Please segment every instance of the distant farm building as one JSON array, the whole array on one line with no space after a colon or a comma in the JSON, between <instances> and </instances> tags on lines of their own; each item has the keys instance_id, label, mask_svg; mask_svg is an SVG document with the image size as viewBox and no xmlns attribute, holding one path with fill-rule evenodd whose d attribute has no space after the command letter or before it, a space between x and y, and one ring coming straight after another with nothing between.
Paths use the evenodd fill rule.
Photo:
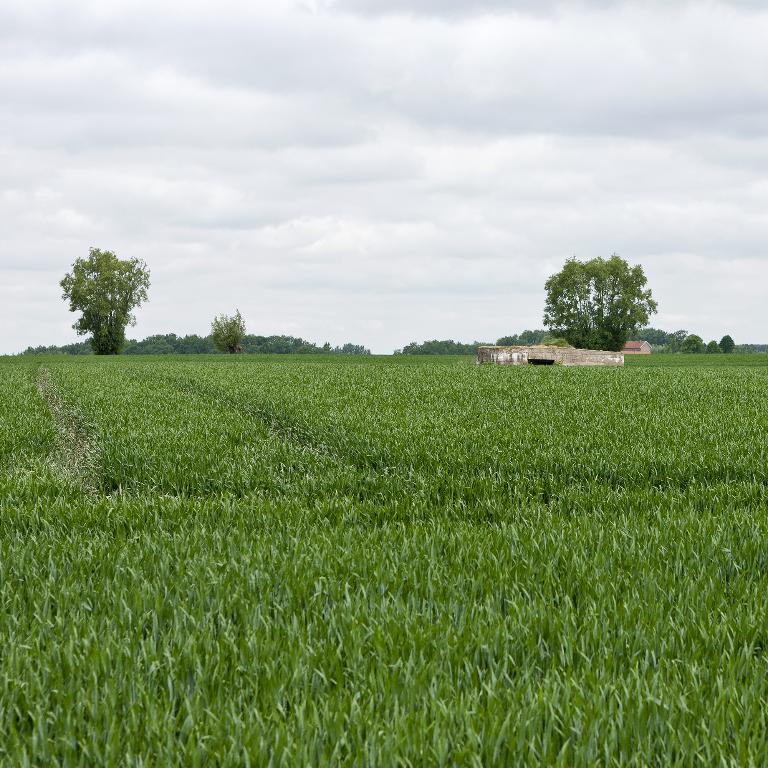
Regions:
<instances>
[{"instance_id":1,"label":"distant farm building","mask_svg":"<svg viewBox=\"0 0 768 768\"><path fill-rule=\"evenodd\" d=\"M627 341L623 350L624 354L651 354L652 350L651 345L646 341Z\"/></svg>"},{"instance_id":2,"label":"distant farm building","mask_svg":"<svg viewBox=\"0 0 768 768\"><path fill-rule=\"evenodd\" d=\"M482 346L477 349L477 363L493 363L505 365L552 365L556 364L566 366L624 366L624 353L620 352L582 349L571 347L563 347L539 345L537 346Z\"/></svg>"}]
</instances>

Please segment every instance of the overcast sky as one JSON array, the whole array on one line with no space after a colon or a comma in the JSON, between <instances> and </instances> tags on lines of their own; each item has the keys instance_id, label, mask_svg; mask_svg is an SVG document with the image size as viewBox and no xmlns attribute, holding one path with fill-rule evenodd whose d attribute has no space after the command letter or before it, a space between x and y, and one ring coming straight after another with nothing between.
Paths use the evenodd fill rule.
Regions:
<instances>
[{"instance_id":1,"label":"overcast sky","mask_svg":"<svg viewBox=\"0 0 768 768\"><path fill-rule=\"evenodd\" d=\"M541 325L545 279L568 259L618 254L644 267L660 309L653 326L694 331L709 340L730 332L737 342L768 342L768 11L762 2L463 0L4 0L0 4L0 353L78 340L57 282L92 245L145 260L152 270L151 296L128 335L207 333L214 314L241 309L251 333L300 335L316 342L354 341L385 353L416 339L486 340Z\"/></svg>"}]
</instances>

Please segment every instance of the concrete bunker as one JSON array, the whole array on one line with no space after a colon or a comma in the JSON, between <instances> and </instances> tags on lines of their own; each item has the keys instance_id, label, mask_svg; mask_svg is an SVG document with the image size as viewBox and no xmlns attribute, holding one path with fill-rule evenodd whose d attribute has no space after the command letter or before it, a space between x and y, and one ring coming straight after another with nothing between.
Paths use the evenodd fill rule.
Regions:
<instances>
[{"instance_id":1,"label":"concrete bunker","mask_svg":"<svg viewBox=\"0 0 768 768\"><path fill-rule=\"evenodd\" d=\"M580 366L604 366L615 367L624 365L624 353L620 352L597 350L579 349L572 347L563 347L539 345L535 346L480 346L477 351L477 363L492 363L504 365L547 365Z\"/></svg>"}]
</instances>

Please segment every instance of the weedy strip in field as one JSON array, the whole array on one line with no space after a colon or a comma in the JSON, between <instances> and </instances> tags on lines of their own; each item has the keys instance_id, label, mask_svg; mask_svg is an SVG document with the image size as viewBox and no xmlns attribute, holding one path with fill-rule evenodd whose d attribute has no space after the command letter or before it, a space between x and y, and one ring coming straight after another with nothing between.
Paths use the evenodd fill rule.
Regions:
<instances>
[{"instance_id":1,"label":"weedy strip in field","mask_svg":"<svg viewBox=\"0 0 768 768\"><path fill-rule=\"evenodd\" d=\"M97 440L79 410L61 391L48 368L40 367L36 381L38 390L46 403L54 421L56 432L56 443L55 450L49 458L50 468L66 480L76 482L89 492L96 492L97 488L96 478L99 452Z\"/></svg>"}]
</instances>

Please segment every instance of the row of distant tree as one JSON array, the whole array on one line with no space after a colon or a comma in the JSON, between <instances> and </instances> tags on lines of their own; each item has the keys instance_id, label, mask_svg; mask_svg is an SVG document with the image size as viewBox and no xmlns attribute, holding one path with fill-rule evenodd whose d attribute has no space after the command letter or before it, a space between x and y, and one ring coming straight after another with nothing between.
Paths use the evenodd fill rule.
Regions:
<instances>
[{"instance_id":1,"label":"row of distant tree","mask_svg":"<svg viewBox=\"0 0 768 768\"><path fill-rule=\"evenodd\" d=\"M655 352L696 354L768 352L768 344L735 344L730 335L725 335L719 342L714 340L707 343L699 336L684 330L669 332L653 328L645 328L631 335L631 340L648 341ZM423 343L412 342L394 353L408 355L444 355L459 354L472 355L476 353L477 348L494 342L479 342L463 343L448 339L424 341ZM501 346L511 346L532 345L544 343L556 343L560 340L552 337L550 331L540 330L526 330L518 334L504 336L496 340L495 344Z\"/></svg>"},{"instance_id":2,"label":"row of distant tree","mask_svg":"<svg viewBox=\"0 0 768 768\"><path fill-rule=\"evenodd\" d=\"M266 336L245 334L240 341L239 345L243 353L284 354L315 354L320 353L350 355L371 355L370 350L362 345L347 343L341 346L332 346L328 343L318 345L298 337L280 335ZM216 344L212 336L187 335L183 337L172 334L154 335L141 340L127 340L123 348L123 355L178 354L214 354L222 351ZM92 355L94 351L90 340L77 343L59 346L47 346L29 347L23 354L53 354Z\"/></svg>"},{"instance_id":3,"label":"row of distant tree","mask_svg":"<svg viewBox=\"0 0 768 768\"><path fill-rule=\"evenodd\" d=\"M458 342L450 339L446 340L432 340L419 343L415 341L405 346L401 349L395 350L395 354L412 355L454 355L458 354L471 355L475 354L478 346L484 346L494 342L482 342L476 341L469 343ZM495 343L501 346L537 345L551 337L551 332L544 330L526 330L521 333L499 338Z\"/></svg>"},{"instance_id":4,"label":"row of distant tree","mask_svg":"<svg viewBox=\"0 0 768 768\"><path fill-rule=\"evenodd\" d=\"M706 343L702 337L696 334L691 334L686 330L680 330L669 332L654 328L645 328L632 335L633 340L646 341L650 344L655 352L699 354L714 354L738 352L743 353L768 352L768 344L736 344L731 336L727 334L722 337L720 341L712 340Z\"/></svg>"},{"instance_id":5,"label":"row of distant tree","mask_svg":"<svg viewBox=\"0 0 768 768\"><path fill-rule=\"evenodd\" d=\"M633 335L633 340L647 340L656 353L689 353L768 352L768 344L732 344L731 336L724 336L720 342L712 341L707 344L698 336L683 330L669 333L659 329L647 328ZM319 345L298 337L279 335L266 336L247 334L239 341L242 352L252 354L313 354L370 355L371 350L362 345L349 343L339 346ZM126 340L123 353L129 355L185 354L214 354L222 351L216 344L212 336L187 335L182 337L172 333L150 336L142 340ZM394 352L399 355L475 355L478 346L493 342L479 342L463 343L448 339L413 342ZM505 346L532 345L554 341L547 330L529 330L499 338L495 344ZM28 347L23 354L53 354L90 355L94 353L90 340L66 345Z\"/></svg>"}]
</instances>

